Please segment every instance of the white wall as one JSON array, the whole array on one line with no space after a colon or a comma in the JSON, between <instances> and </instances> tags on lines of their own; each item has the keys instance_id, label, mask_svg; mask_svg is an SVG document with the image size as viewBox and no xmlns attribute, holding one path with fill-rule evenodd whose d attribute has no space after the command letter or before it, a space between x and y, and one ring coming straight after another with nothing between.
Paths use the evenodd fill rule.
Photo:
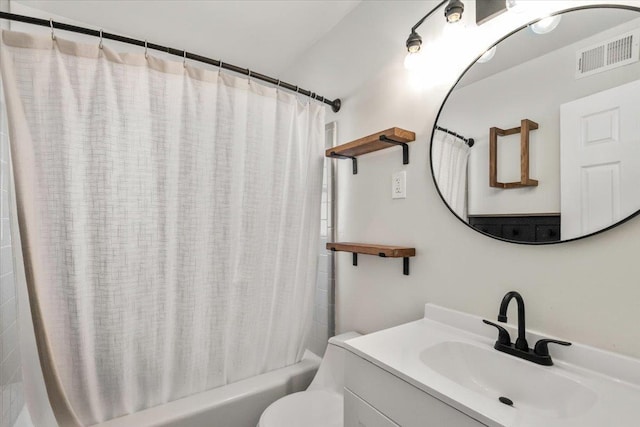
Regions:
<instances>
[{"instance_id":1,"label":"white wall","mask_svg":"<svg viewBox=\"0 0 640 427\"><path fill-rule=\"evenodd\" d=\"M515 17L504 14L482 26L463 43L445 45L448 56L430 55L429 60L434 68L448 62L455 68L445 83L419 93L407 85L407 74L403 68L404 44L410 28L434 3L418 3L424 10L416 13L416 4L389 2L365 2L354 11L372 10L370 19L347 19L333 31L343 37L361 38L361 49L380 53L382 65L373 76L343 99L343 110L335 116L339 127L338 143L343 143L391 126L398 126L417 132L417 140L410 144L411 163L403 167L398 147L360 157L359 173L352 176L350 161L338 161L338 240L415 246L418 254L411 261L411 276L402 276L401 260L361 256L357 267L352 267L349 253L337 254L336 311L336 333L353 330L366 333L420 318L425 301L495 319L502 295L512 289L522 292L527 306L527 327L544 333L638 357L640 350L637 327L640 322L640 264L636 261L640 248L640 217L632 220L606 233L579 241L547 246L516 245L495 240L477 233L464 225L450 213L438 196L430 173L428 152L431 129L441 103L452 83L481 49L535 16L525 14ZM339 80L342 72L359 68L358 53L350 60L340 44L348 41L328 37L310 50L288 77L301 80L331 95L327 75ZM408 199L391 200L389 188L392 172L407 170ZM426 42L438 39L445 22L437 12L419 30ZM585 3L581 1L545 2L545 7L558 9ZM473 2L465 1L465 16L473 17ZM475 45L476 52L464 52L464 46ZM394 42L397 51L382 48ZM376 26L384 26L382 36L376 32ZM340 61L331 58L340 54Z\"/></svg>"},{"instance_id":2,"label":"white wall","mask_svg":"<svg viewBox=\"0 0 640 427\"><path fill-rule=\"evenodd\" d=\"M439 124L468 137L473 137L476 143L470 152L468 181L469 189L469 214L505 214L560 213L560 105L573 100L638 79L640 75L640 62L584 78L575 80L575 55L578 50L617 36L640 27L640 18L554 51L454 91L448 99L438 120ZM539 123L539 129L530 133L530 177L539 181L538 187L505 190L489 187L489 128L495 126L505 129L518 126L524 117ZM498 180L502 182L520 181L520 135L499 138L498 149ZM579 11L571 13L580 14L598 13L594 11ZM502 49L509 39L497 46ZM482 63L473 67L483 67Z\"/></svg>"}]
</instances>

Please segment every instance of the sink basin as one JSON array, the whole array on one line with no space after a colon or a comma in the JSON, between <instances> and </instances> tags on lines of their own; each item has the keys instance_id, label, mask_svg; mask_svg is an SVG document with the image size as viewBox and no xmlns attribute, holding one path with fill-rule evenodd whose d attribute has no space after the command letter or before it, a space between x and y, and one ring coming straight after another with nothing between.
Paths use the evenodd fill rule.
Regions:
<instances>
[{"instance_id":1,"label":"sink basin","mask_svg":"<svg viewBox=\"0 0 640 427\"><path fill-rule=\"evenodd\" d=\"M526 412L533 412L544 418L566 418L585 413L597 402L597 394L577 381L563 376L551 367L545 367L501 353L491 348L485 348L463 342L445 341L427 348L420 353L420 360L430 369L463 387L488 397L495 397L496 401L501 397L505 397L513 401L513 407Z\"/></svg>"},{"instance_id":2,"label":"sink basin","mask_svg":"<svg viewBox=\"0 0 640 427\"><path fill-rule=\"evenodd\" d=\"M417 389L486 426L495 427L600 427L604 426L637 427L640 404L640 360L594 348L575 342L569 347L552 347L553 366L542 366L498 351L493 348L496 338L495 330L486 326L480 317L427 303L423 319L349 340L344 345L350 352L403 380ZM533 331L527 331L528 342L533 343L546 336ZM517 333L514 325L504 324L513 337ZM380 400L390 399L395 406L392 395L383 395ZM448 425L441 420L434 425Z\"/></svg>"}]
</instances>

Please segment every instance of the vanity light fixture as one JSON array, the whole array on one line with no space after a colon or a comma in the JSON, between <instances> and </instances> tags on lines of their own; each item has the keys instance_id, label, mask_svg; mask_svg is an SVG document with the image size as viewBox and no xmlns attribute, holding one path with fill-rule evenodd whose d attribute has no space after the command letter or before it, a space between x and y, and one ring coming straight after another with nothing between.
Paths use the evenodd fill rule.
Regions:
<instances>
[{"instance_id":1,"label":"vanity light fixture","mask_svg":"<svg viewBox=\"0 0 640 427\"><path fill-rule=\"evenodd\" d=\"M420 49L422 44L422 38L417 32L413 31L412 31L406 42L406 46L409 54L413 54L419 52Z\"/></svg>"},{"instance_id":2,"label":"vanity light fixture","mask_svg":"<svg viewBox=\"0 0 640 427\"><path fill-rule=\"evenodd\" d=\"M555 29L559 24L561 19L561 15L559 13L558 15L546 17L530 25L532 31L537 34L545 34L549 33Z\"/></svg>"},{"instance_id":3,"label":"vanity light fixture","mask_svg":"<svg viewBox=\"0 0 640 427\"><path fill-rule=\"evenodd\" d=\"M445 10L445 16L448 23L454 23L459 22L462 18L463 13L464 9L464 4L459 0L450 0Z\"/></svg>"},{"instance_id":4,"label":"vanity light fixture","mask_svg":"<svg viewBox=\"0 0 640 427\"><path fill-rule=\"evenodd\" d=\"M422 18L412 27L411 32L406 42L406 46L408 53L404 63L406 68L411 68L419 62L417 56L421 49L422 45L422 37L417 33L416 29L432 14L446 3L448 3L444 13L448 23L455 23L461 21L464 6L461 0L443 0Z\"/></svg>"}]
</instances>

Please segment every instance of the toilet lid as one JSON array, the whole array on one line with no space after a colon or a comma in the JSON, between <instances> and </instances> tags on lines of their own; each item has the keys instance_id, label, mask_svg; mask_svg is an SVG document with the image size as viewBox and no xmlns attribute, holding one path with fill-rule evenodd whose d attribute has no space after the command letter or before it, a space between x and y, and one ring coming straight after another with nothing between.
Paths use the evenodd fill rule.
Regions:
<instances>
[{"instance_id":1,"label":"toilet lid","mask_svg":"<svg viewBox=\"0 0 640 427\"><path fill-rule=\"evenodd\" d=\"M334 392L323 390L314 390L295 393L284 397L271 404L263 413L260 419L259 427L343 427L343 395Z\"/></svg>"}]
</instances>

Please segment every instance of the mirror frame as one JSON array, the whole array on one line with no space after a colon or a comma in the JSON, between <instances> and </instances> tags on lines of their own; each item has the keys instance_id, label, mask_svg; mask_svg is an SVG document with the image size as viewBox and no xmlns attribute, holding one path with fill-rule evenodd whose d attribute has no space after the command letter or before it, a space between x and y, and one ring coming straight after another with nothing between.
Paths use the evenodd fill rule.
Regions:
<instances>
[{"instance_id":1,"label":"mirror frame","mask_svg":"<svg viewBox=\"0 0 640 427\"><path fill-rule=\"evenodd\" d=\"M526 24L521 26L502 37L492 44L475 58L464 70L457 79L445 97L439 109L434 122L431 134L429 152L429 161L432 178L438 194L441 199L449 211L456 219L475 232L493 239L512 244L541 246L542 245L553 245L576 241L602 233L629 221L640 214L640 209L623 219L602 229L582 236L569 239L549 242L531 242L510 240L484 232L474 227L456 214L451 208L441 192L435 177L432 155L433 153L433 139L437 130L436 127L443 109L450 96L460 81L465 75L477 62L480 57L487 51L518 32L547 17L547 16L534 20ZM548 16L553 16L581 10L596 9L623 9L638 12L640 18L640 7L621 4L593 4L564 9L554 12Z\"/></svg>"}]
</instances>

